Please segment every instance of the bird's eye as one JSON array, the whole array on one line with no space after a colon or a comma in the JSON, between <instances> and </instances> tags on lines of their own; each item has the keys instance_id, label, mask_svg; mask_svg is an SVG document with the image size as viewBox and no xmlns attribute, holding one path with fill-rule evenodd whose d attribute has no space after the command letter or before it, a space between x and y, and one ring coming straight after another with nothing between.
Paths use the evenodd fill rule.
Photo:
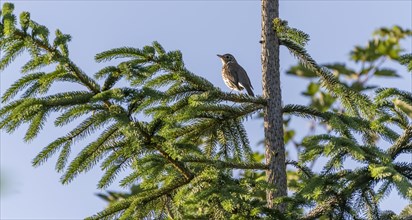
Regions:
<instances>
[{"instance_id":1,"label":"bird's eye","mask_svg":"<svg viewBox=\"0 0 412 220\"><path fill-rule=\"evenodd\" d=\"M231 57L228 55L225 57L228 59Z\"/></svg>"}]
</instances>

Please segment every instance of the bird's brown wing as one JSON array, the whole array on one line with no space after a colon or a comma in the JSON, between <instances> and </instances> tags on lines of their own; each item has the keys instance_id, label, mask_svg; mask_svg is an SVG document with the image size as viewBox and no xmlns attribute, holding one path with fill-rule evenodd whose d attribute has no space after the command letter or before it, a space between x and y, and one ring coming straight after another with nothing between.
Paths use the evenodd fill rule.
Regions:
<instances>
[{"instance_id":1,"label":"bird's brown wing","mask_svg":"<svg viewBox=\"0 0 412 220\"><path fill-rule=\"evenodd\" d=\"M254 89L248 76L245 70L239 65L238 71L237 76L238 74L238 80L240 81L237 81L243 85L243 87L248 86L250 86L250 88Z\"/></svg>"},{"instance_id":2,"label":"bird's brown wing","mask_svg":"<svg viewBox=\"0 0 412 220\"><path fill-rule=\"evenodd\" d=\"M252 92L253 86L251 84L250 80L245 70L239 65L237 69L239 71L237 72L239 83L240 85L247 90L247 92L250 96L254 96L253 90Z\"/></svg>"}]
</instances>

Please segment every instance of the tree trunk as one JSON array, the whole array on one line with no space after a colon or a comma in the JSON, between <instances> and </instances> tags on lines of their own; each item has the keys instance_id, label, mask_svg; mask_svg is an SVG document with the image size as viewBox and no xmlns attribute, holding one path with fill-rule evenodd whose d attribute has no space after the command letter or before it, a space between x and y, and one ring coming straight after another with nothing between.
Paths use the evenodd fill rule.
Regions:
<instances>
[{"instance_id":1,"label":"tree trunk","mask_svg":"<svg viewBox=\"0 0 412 220\"><path fill-rule=\"evenodd\" d=\"M269 165L269 169L266 173L268 183L272 184L276 190L267 192L267 204L269 208L275 208L284 213L285 205L273 206L273 199L279 197L287 195L286 167L285 162L285 151L283 133L283 123L282 114L280 81L279 60L279 42L273 27L273 20L279 16L279 0L262 0L262 51L261 55L262 71L263 97L267 99L267 106L264 110L265 153L266 164Z\"/></svg>"}]
</instances>

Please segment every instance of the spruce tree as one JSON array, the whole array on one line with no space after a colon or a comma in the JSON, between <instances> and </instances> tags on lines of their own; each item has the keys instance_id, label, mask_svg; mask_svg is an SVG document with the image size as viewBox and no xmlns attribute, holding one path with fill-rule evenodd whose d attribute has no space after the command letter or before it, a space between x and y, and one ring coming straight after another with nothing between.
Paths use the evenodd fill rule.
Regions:
<instances>
[{"instance_id":1,"label":"spruce tree","mask_svg":"<svg viewBox=\"0 0 412 220\"><path fill-rule=\"evenodd\" d=\"M80 121L74 129L45 146L33 160L34 167L43 164L53 155L57 155L56 170L62 174L61 182L65 185L97 165L105 172L98 183L99 188L107 188L121 171L128 169L128 176L119 181L121 186L133 186L130 194L108 193L112 197L100 195L111 201L110 206L88 219L153 219L315 219L319 218L340 219L376 219L395 218L393 214L379 209L379 202L394 188L405 199L412 200L412 163L396 161L400 155L410 155L412 151L412 126L411 121L412 93L394 88L374 88L374 94L368 95L344 83L325 66L317 64L304 48L309 38L306 33L288 26L287 22L278 18L270 1L263 1L263 11L273 13L262 23L269 37L262 40L262 49L284 45L300 62L306 72L315 74L321 87L342 106L342 111L320 110L312 106L288 105L280 109L284 116L294 116L317 120L328 126L329 132L305 137L300 144L305 147L297 161L285 161L282 129L278 131L276 144L267 141L266 163L262 162L263 158L252 151L243 122L252 114L264 112L267 120L276 120L278 128L282 118L278 111L282 100L273 100L272 95L280 95L280 90L268 79L272 76L278 77L279 69L276 57L262 55L263 69L273 61L273 70L263 74L264 92L263 98L223 92L207 80L193 73L184 66L181 51L166 51L157 41L143 48L121 47L102 52L95 56L96 62L117 61L117 65L108 65L92 75L86 73L71 60L69 53L70 36L57 29L52 40L48 28L32 20L28 12L22 12L18 20L13 12L13 4L4 3L1 11L0 36L0 67L2 71L22 53L27 51L31 59L20 68L23 76L8 88L1 98L4 105L0 110L0 129L12 133L23 124L29 124L24 141L34 140L52 113L60 115L54 120L55 126L63 126ZM49 88L58 82L81 85L84 89L50 94ZM79 154L69 161L70 149L89 136L100 132L98 138L86 144ZM290 196L286 196L286 173L281 177L286 165L295 168L296 181L288 181ZM306 165L320 157L329 159L321 172L315 172ZM412 55L393 56L411 70ZM345 160L356 160L360 165L352 170L344 166ZM387 33L410 36L411 31L399 29ZM368 52L357 52L352 55L368 61ZM389 147L384 149L379 139L384 140ZM234 170L243 171L235 176ZM42 71L46 67L52 71Z\"/></svg>"}]
</instances>

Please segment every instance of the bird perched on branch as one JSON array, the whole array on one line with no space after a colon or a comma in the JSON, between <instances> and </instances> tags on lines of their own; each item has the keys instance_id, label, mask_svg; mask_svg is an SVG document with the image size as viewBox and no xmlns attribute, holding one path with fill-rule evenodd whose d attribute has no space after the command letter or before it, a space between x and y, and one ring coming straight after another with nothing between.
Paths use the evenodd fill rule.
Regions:
<instances>
[{"instance_id":1,"label":"bird perched on branch","mask_svg":"<svg viewBox=\"0 0 412 220\"><path fill-rule=\"evenodd\" d=\"M216 55L221 59L223 65L222 70L222 77L224 81L224 82L230 89L240 91L244 89L246 89L247 92L250 96L254 96L253 90L252 92L253 87L251 84L250 80L246 72L237 62L233 55L229 54L219 55L220 54Z\"/></svg>"}]
</instances>

